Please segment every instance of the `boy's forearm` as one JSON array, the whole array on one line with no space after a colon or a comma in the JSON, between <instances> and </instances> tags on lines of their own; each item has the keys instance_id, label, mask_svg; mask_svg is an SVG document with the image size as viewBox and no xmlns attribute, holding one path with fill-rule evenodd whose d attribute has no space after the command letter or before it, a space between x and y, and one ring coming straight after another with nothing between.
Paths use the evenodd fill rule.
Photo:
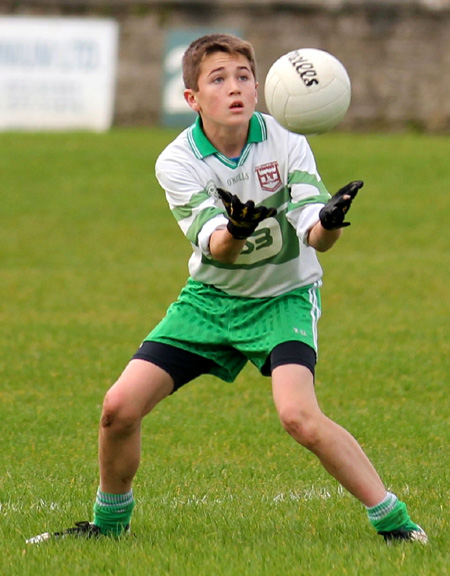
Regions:
<instances>
[{"instance_id":1,"label":"boy's forearm","mask_svg":"<svg viewBox=\"0 0 450 576\"><path fill-rule=\"evenodd\" d=\"M312 247L319 252L324 252L330 249L336 242L340 237L342 233L342 229L341 228L333 230L326 230L321 224L319 220L311 229L308 236L308 244Z\"/></svg>"},{"instance_id":2,"label":"boy's forearm","mask_svg":"<svg viewBox=\"0 0 450 576\"><path fill-rule=\"evenodd\" d=\"M245 245L246 239L239 240L234 238L227 229L220 229L215 231L214 231L210 238L209 248L212 256L217 261L228 264L234 263Z\"/></svg>"},{"instance_id":3,"label":"boy's forearm","mask_svg":"<svg viewBox=\"0 0 450 576\"><path fill-rule=\"evenodd\" d=\"M218 229L211 235L209 248L212 256L216 261L229 264L234 263L244 247L246 240L239 240L234 238L227 229ZM324 252L330 249L340 237L343 229L329 230L324 229L318 221L311 229L309 233L308 240L309 245L319 252Z\"/></svg>"}]
</instances>

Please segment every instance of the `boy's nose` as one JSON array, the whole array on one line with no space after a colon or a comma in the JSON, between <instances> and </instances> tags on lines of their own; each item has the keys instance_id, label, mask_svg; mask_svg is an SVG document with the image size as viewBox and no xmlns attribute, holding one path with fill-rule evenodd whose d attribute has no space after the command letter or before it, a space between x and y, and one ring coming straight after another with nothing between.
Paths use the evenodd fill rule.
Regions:
<instances>
[{"instance_id":1,"label":"boy's nose","mask_svg":"<svg viewBox=\"0 0 450 576\"><path fill-rule=\"evenodd\" d=\"M229 90L231 94L241 93L240 92L240 88L238 82L235 80L231 80L230 82L230 86Z\"/></svg>"}]
</instances>

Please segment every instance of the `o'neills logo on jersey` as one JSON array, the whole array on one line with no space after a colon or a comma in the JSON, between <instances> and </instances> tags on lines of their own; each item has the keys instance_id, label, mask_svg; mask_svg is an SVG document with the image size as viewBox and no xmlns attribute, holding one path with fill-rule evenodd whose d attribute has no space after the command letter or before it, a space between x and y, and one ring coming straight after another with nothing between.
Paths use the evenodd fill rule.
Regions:
<instances>
[{"instance_id":1,"label":"o'neills logo on jersey","mask_svg":"<svg viewBox=\"0 0 450 576\"><path fill-rule=\"evenodd\" d=\"M278 162L275 161L256 167L256 171L262 189L272 192L276 190L280 187L282 183L279 168Z\"/></svg>"}]
</instances>

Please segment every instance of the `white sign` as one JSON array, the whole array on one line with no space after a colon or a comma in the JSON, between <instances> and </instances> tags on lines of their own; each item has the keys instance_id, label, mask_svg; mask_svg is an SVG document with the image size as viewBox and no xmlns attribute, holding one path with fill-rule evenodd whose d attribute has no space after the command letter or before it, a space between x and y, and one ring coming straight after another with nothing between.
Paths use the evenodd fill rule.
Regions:
<instances>
[{"instance_id":1,"label":"white sign","mask_svg":"<svg viewBox=\"0 0 450 576\"><path fill-rule=\"evenodd\" d=\"M49 130L90 129L102 132L111 126L113 116L118 36L118 25L114 20L95 19L0 17L0 130Z\"/></svg>"}]
</instances>

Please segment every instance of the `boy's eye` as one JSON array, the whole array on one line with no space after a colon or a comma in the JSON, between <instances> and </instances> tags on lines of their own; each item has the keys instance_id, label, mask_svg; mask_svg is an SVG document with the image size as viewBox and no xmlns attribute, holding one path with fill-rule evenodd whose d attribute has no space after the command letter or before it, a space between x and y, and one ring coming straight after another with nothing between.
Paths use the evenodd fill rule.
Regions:
<instances>
[{"instance_id":1,"label":"boy's eye","mask_svg":"<svg viewBox=\"0 0 450 576\"><path fill-rule=\"evenodd\" d=\"M213 83L219 83L223 81L223 77L222 76L218 76L220 77L217 77L213 79Z\"/></svg>"}]
</instances>

